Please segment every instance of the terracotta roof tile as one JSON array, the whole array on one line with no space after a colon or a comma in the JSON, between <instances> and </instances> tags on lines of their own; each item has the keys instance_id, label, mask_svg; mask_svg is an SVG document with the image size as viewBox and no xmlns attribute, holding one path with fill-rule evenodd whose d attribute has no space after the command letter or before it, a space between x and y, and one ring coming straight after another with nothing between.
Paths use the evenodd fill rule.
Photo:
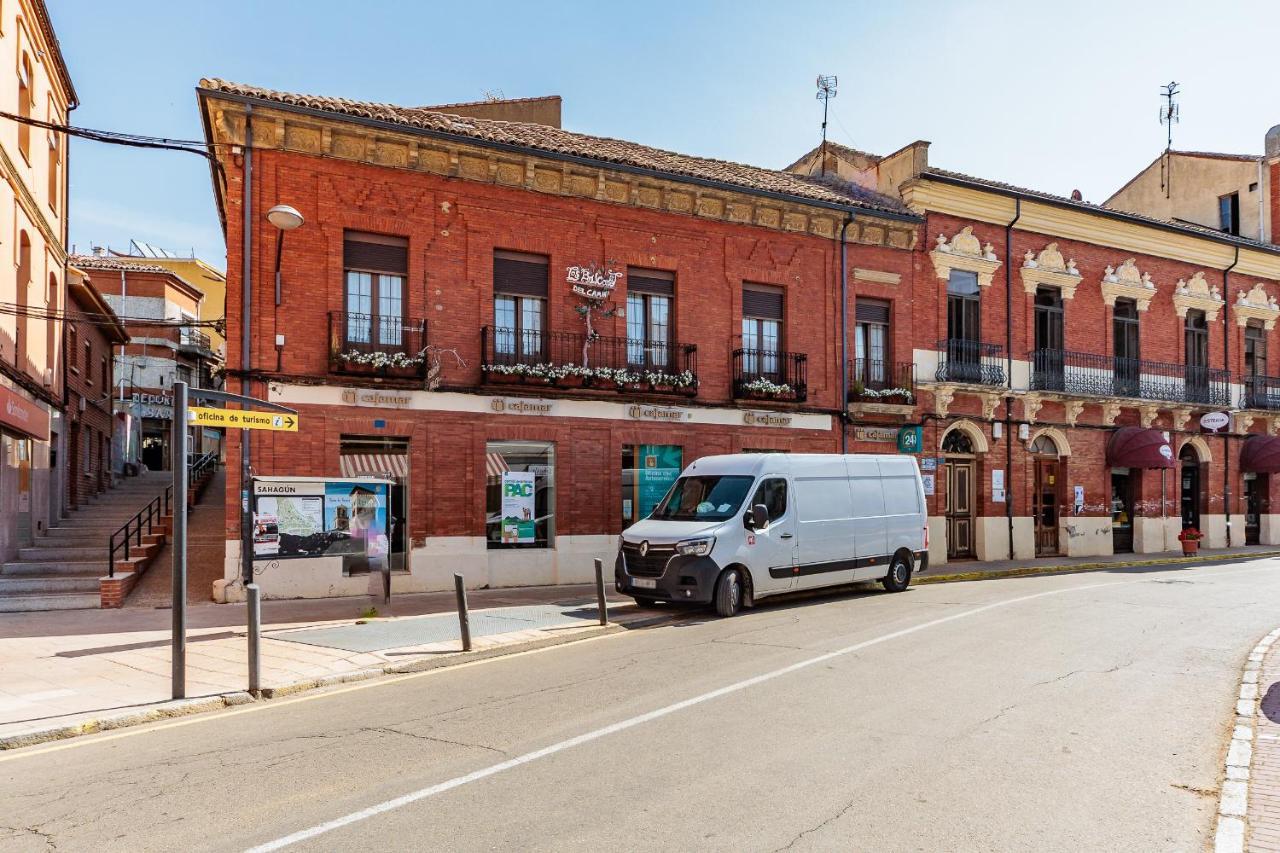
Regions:
<instances>
[{"instance_id":1,"label":"terracotta roof tile","mask_svg":"<svg viewBox=\"0 0 1280 853\"><path fill-rule=\"evenodd\" d=\"M537 124L464 117L433 110L323 96L288 93L215 79L201 80L200 88L209 92L236 95L341 115L369 119L488 142L571 156L662 173L675 178L683 177L726 184L748 191L762 191L830 205L876 210L899 215L913 216L900 200L846 183L824 182L791 173L738 163L681 154L618 139L581 134Z\"/></svg>"},{"instance_id":2,"label":"terracotta roof tile","mask_svg":"<svg viewBox=\"0 0 1280 853\"><path fill-rule=\"evenodd\" d=\"M171 270L153 263L149 263L147 259L138 259L116 256L78 255L69 255L68 264L83 270L92 270L140 272L172 274Z\"/></svg>"}]
</instances>

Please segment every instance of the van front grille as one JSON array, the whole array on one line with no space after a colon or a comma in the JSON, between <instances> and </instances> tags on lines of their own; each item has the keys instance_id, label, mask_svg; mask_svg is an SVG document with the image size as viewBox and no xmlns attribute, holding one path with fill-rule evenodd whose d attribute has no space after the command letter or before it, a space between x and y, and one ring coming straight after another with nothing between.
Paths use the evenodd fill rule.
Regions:
<instances>
[{"instance_id":1,"label":"van front grille","mask_svg":"<svg viewBox=\"0 0 1280 853\"><path fill-rule=\"evenodd\" d=\"M646 555L641 556L639 543L623 542L622 551L627 573L634 576L653 577L659 577L664 573L667 563L676 554L674 546L650 544Z\"/></svg>"}]
</instances>

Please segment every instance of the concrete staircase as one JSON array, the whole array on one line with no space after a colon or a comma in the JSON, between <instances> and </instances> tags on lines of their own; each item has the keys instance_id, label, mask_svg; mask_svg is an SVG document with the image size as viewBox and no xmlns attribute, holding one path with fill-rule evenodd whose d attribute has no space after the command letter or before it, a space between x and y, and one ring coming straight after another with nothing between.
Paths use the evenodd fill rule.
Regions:
<instances>
[{"instance_id":1,"label":"concrete staircase","mask_svg":"<svg viewBox=\"0 0 1280 853\"><path fill-rule=\"evenodd\" d=\"M93 608L102 606L101 579L108 574L108 551L111 536L153 499L160 495L162 508L165 489L173 482L171 472L153 472L124 480L116 487L83 504L27 547L20 549L15 560L0 565L0 612ZM165 530L160 528L160 542Z\"/></svg>"}]
</instances>

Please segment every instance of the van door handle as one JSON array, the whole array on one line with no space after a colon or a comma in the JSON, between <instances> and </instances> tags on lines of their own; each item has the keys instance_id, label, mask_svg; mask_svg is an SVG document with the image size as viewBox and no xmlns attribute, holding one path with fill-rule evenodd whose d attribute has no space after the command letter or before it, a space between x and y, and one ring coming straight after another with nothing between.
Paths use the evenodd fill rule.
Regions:
<instances>
[{"instance_id":1,"label":"van door handle","mask_svg":"<svg viewBox=\"0 0 1280 853\"><path fill-rule=\"evenodd\" d=\"M793 538L793 534L789 533L782 533L779 538L784 539L789 539Z\"/></svg>"}]
</instances>

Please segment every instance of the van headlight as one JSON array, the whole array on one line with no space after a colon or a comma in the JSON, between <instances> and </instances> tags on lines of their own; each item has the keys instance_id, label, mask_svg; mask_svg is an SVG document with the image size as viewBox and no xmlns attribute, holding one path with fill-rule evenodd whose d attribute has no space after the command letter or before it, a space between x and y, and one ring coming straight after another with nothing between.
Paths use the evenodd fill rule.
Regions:
<instances>
[{"instance_id":1,"label":"van headlight","mask_svg":"<svg viewBox=\"0 0 1280 853\"><path fill-rule=\"evenodd\" d=\"M714 537L685 540L677 543L675 547L678 554L688 556L704 556L710 553L714 545L715 541Z\"/></svg>"}]
</instances>

